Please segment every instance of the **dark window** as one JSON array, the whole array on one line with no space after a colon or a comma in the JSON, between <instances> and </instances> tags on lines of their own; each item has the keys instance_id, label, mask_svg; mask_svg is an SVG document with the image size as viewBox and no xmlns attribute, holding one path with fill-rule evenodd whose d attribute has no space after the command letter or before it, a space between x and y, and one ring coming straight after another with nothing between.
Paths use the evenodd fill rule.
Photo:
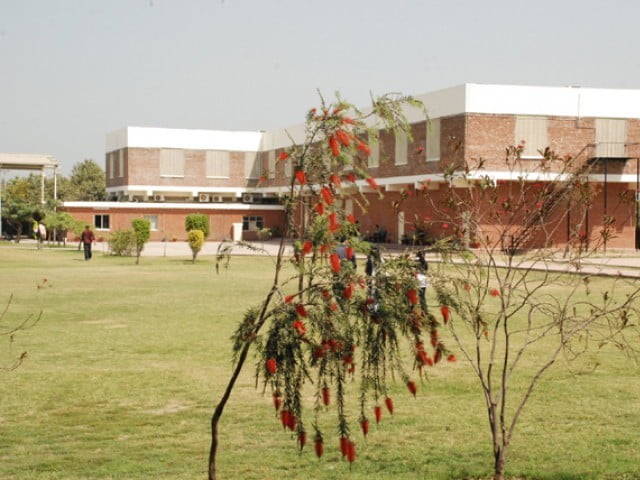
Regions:
<instances>
[{"instance_id":1,"label":"dark window","mask_svg":"<svg viewBox=\"0 0 640 480\"><path fill-rule=\"evenodd\" d=\"M110 228L109 215L107 214L96 214L98 215L94 215L94 225L96 229L101 230L107 230Z\"/></svg>"}]
</instances>

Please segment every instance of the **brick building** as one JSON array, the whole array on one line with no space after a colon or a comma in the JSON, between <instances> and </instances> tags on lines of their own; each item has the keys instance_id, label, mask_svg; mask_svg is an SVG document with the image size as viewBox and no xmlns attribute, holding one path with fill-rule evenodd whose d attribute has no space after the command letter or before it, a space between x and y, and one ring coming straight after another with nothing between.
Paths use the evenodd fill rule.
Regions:
<instances>
[{"instance_id":1,"label":"brick building","mask_svg":"<svg viewBox=\"0 0 640 480\"><path fill-rule=\"evenodd\" d=\"M401 211L391 209L391 202L400 198L400 193L428 185L429 194L437 199L450 186L442 171L450 163L483 158L486 168L477 174L502 182L515 182L523 173L511 171L504 166L505 147L526 141L522 159L531 161L531 168L526 170L527 182L547 181L550 177L534 169L541 157L539 151L547 147L585 162L598 161L598 166L589 175L589 181L601 186L589 215L589 227L594 233L605 215L616 217L615 236L610 243L611 247L634 248L638 243L636 231L637 204L620 206L615 200L623 191L636 196L640 181L640 90L617 90L568 87L540 87L467 84L419 96L429 110L429 121L418 111L408 112L414 138L410 143L405 135L379 131L379 142L368 159L369 171L386 195L382 201L362 179L353 185L371 202L365 214L348 200L344 207L358 216L362 232L372 231L375 225L381 225L388 233L387 241L400 242L410 232L413 217L424 214L425 204L415 199L404 199ZM66 210L105 231L128 226L132 217L144 215L151 219L154 230L152 239L185 237L182 227L186 213L197 211L209 214L212 225L212 239L231 237L233 223L243 223L244 238L251 239L259 227L280 227L284 213L278 202L292 174L291 162L275 162L279 152L292 143L304 140L304 124L285 129L260 132L231 132L128 127L108 135L106 158L107 191L111 201L98 204L65 203ZM569 238L561 230L553 240L561 246ZM258 177L265 172L268 180L257 186Z\"/></svg>"}]
</instances>

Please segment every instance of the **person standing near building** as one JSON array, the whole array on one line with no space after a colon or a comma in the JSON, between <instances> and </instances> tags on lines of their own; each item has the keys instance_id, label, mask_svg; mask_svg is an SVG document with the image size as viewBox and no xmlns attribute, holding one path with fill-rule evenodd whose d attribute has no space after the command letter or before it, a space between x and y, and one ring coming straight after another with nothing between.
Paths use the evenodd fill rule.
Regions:
<instances>
[{"instance_id":1,"label":"person standing near building","mask_svg":"<svg viewBox=\"0 0 640 480\"><path fill-rule=\"evenodd\" d=\"M81 242L84 248L84 256L86 261L92 259L92 245L95 241L95 237L89 226L90 225L86 225L84 230L81 235Z\"/></svg>"}]
</instances>

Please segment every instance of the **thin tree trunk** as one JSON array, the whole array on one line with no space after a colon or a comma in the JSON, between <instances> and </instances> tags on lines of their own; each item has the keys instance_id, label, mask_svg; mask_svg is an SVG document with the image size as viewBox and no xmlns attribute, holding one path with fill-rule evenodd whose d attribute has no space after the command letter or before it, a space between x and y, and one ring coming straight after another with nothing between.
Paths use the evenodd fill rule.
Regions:
<instances>
[{"instance_id":1,"label":"thin tree trunk","mask_svg":"<svg viewBox=\"0 0 640 480\"><path fill-rule=\"evenodd\" d=\"M499 447L497 452L495 452L494 475L492 480L504 480L505 468L506 446L502 445L504 446Z\"/></svg>"}]
</instances>

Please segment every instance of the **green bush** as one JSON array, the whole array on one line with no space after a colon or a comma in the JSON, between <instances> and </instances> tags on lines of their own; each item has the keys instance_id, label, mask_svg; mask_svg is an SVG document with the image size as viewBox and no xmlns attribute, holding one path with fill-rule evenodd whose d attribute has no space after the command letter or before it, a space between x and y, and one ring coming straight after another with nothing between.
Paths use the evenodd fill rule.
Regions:
<instances>
[{"instance_id":1,"label":"green bush","mask_svg":"<svg viewBox=\"0 0 640 480\"><path fill-rule=\"evenodd\" d=\"M151 228L150 225L150 221L146 219L132 219L132 227L134 232L135 242L136 260L136 264L138 264L141 253L145 245L149 241Z\"/></svg>"},{"instance_id":2,"label":"green bush","mask_svg":"<svg viewBox=\"0 0 640 480\"><path fill-rule=\"evenodd\" d=\"M108 239L109 251L111 255L120 256L132 256L136 248L136 239L134 229L121 229L113 232Z\"/></svg>"},{"instance_id":3,"label":"green bush","mask_svg":"<svg viewBox=\"0 0 640 480\"><path fill-rule=\"evenodd\" d=\"M209 219L207 215L201 214L188 214L185 219L185 230L188 232L195 230L200 230L203 234L205 239L209 237L210 233L210 228Z\"/></svg>"},{"instance_id":4,"label":"green bush","mask_svg":"<svg viewBox=\"0 0 640 480\"><path fill-rule=\"evenodd\" d=\"M191 248L193 257L192 258L192 262L195 263L196 258L201 249L204 244L204 233L200 230L190 230L188 234L187 240L190 248Z\"/></svg>"}]
</instances>

